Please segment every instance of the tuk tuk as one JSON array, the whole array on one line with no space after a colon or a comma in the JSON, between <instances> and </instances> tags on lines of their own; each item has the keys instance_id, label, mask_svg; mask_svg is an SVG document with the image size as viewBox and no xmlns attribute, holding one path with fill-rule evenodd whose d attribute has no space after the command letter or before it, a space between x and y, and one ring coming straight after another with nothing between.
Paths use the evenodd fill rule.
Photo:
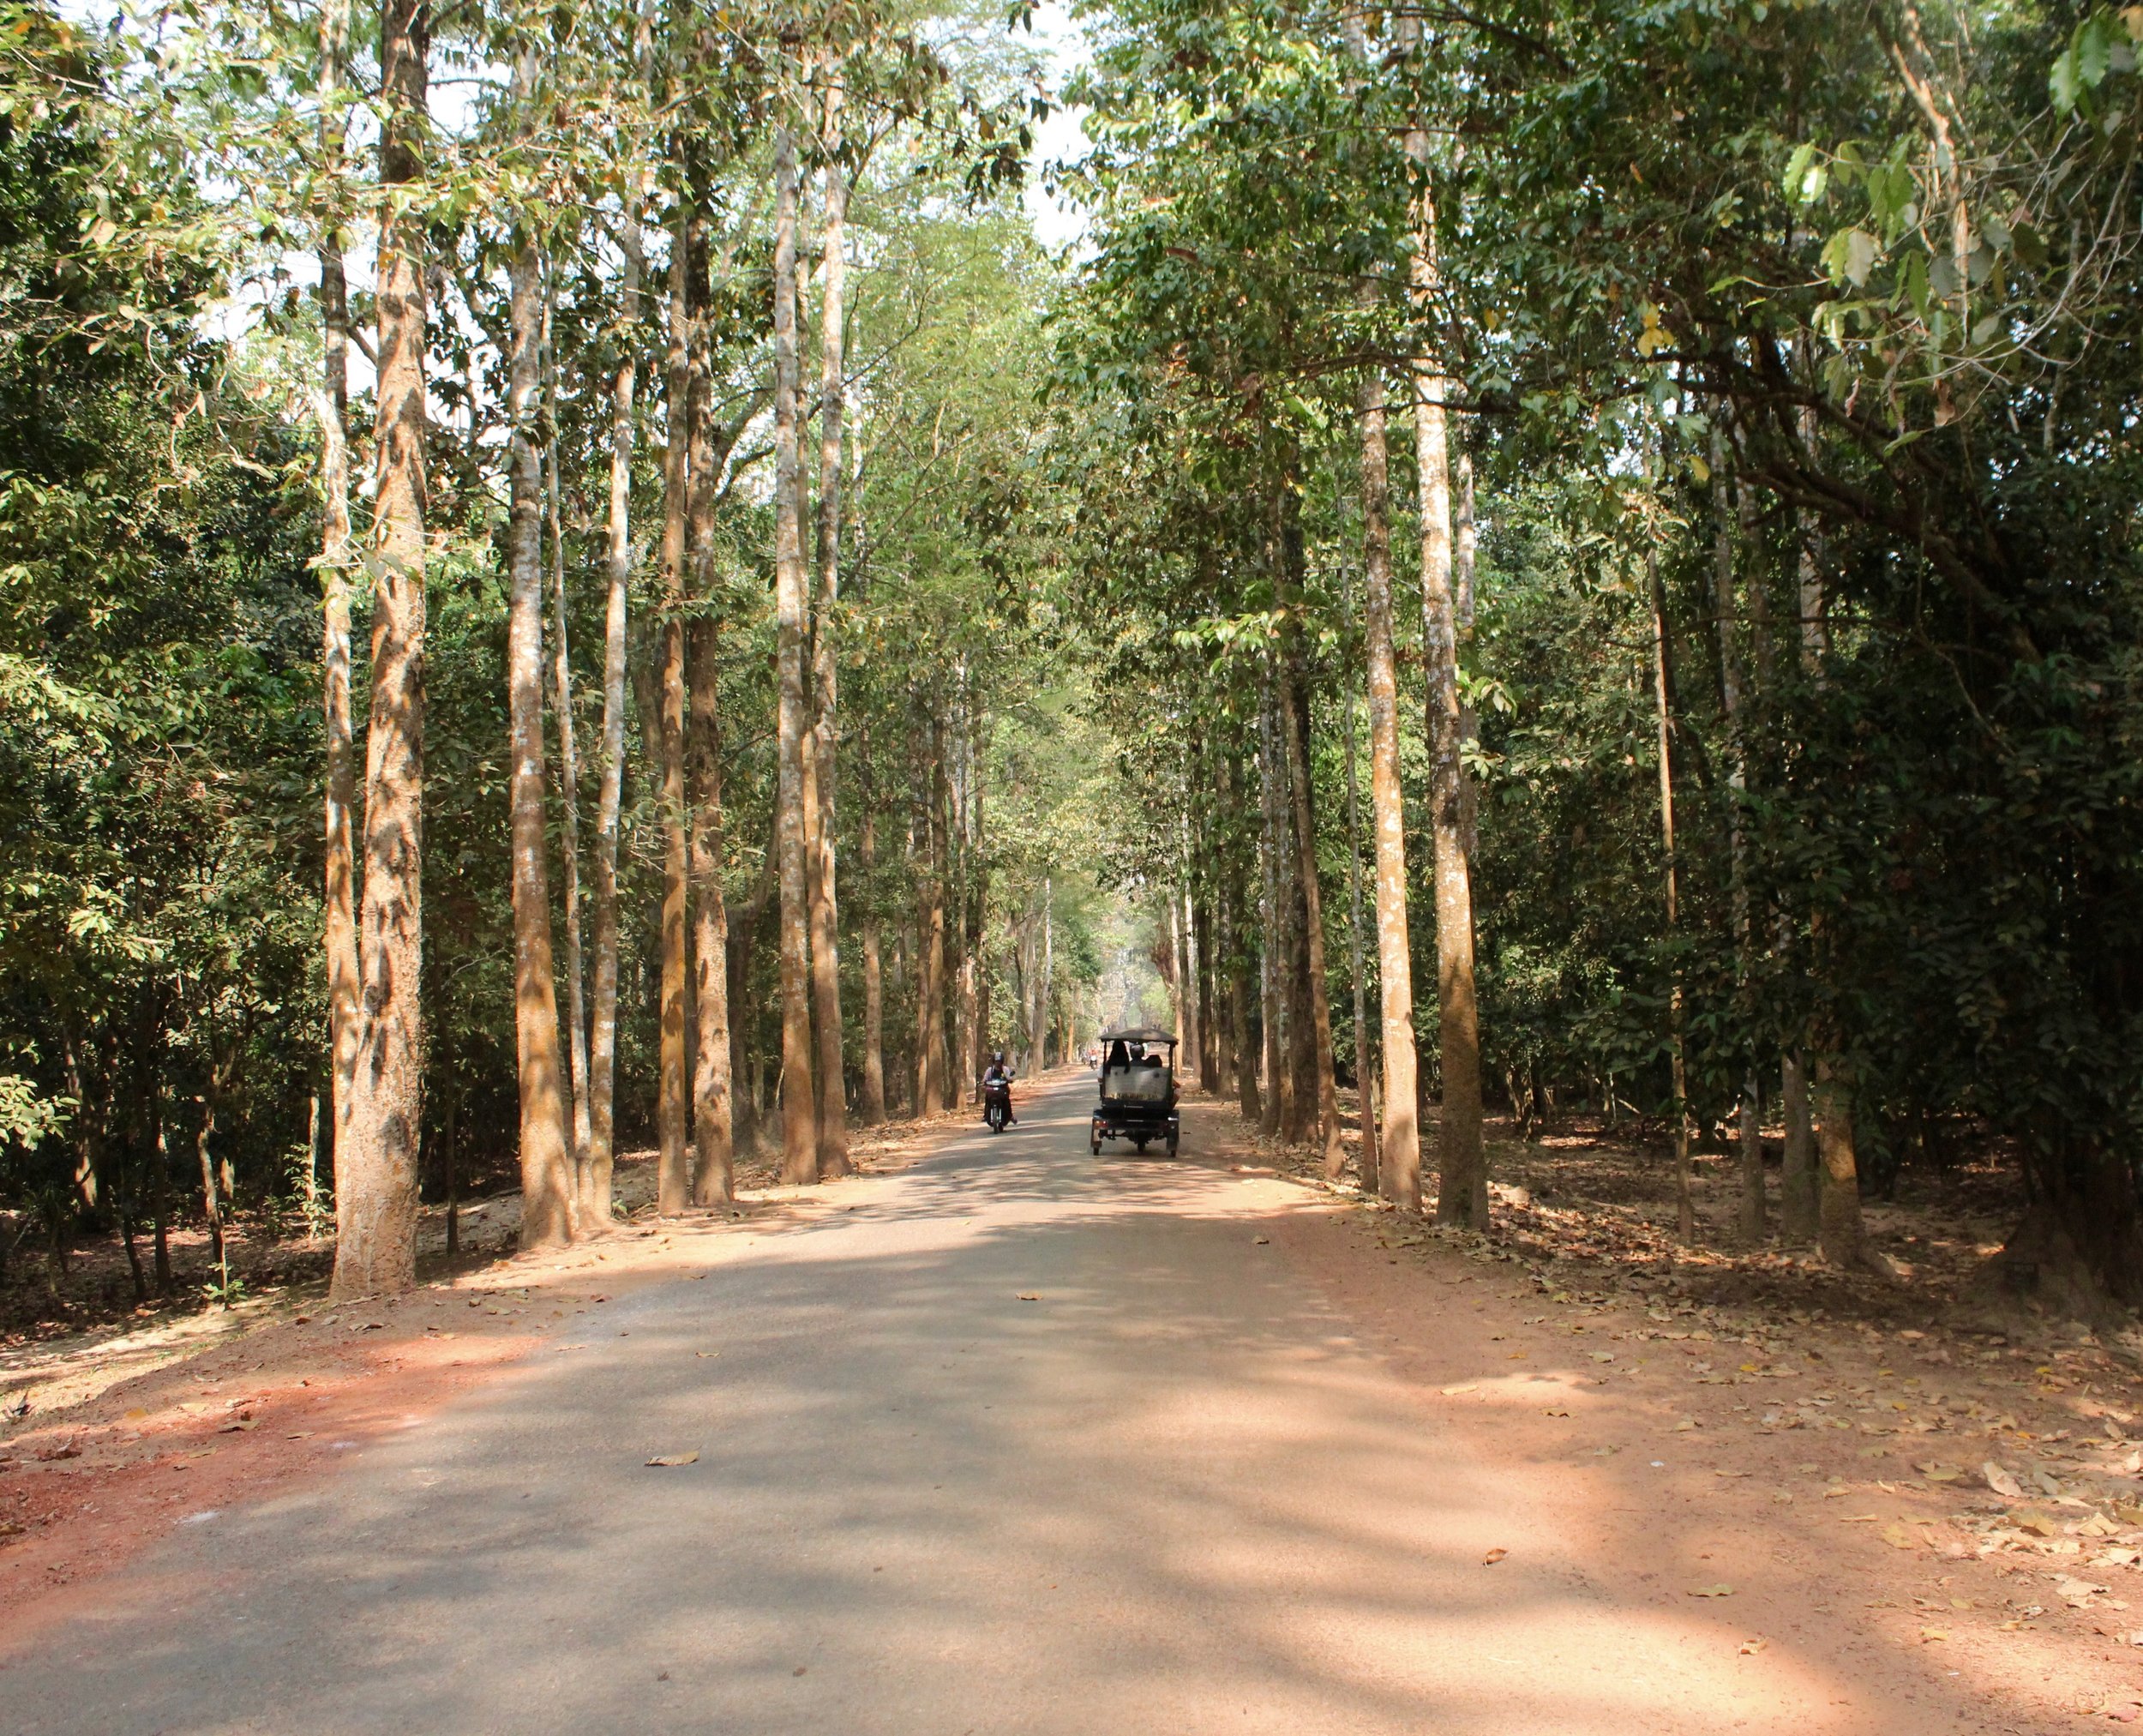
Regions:
<instances>
[{"instance_id":1,"label":"tuk tuk","mask_svg":"<svg viewBox=\"0 0 2143 1736\"><path fill-rule=\"evenodd\" d=\"M1151 1141L1164 1140L1168 1153L1176 1154L1180 1141L1180 1116L1174 1066L1177 1036L1155 1027L1143 1026L1107 1030L1100 1034L1099 1099L1091 1120L1090 1151L1099 1156L1103 1139L1129 1138L1142 1155Z\"/></svg>"}]
</instances>

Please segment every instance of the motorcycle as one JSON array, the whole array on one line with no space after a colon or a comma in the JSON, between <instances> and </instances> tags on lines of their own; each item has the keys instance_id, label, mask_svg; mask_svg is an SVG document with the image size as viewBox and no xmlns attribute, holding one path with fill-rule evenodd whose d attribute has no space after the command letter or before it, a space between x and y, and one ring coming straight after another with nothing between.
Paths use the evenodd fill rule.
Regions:
<instances>
[{"instance_id":1,"label":"motorcycle","mask_svg":"<svg viewBox=\"0 0 2143 1736\"><path fill-rule=\"evenodd\" d=\"M1012 1120L1010 1085L1011 1081L1009 1076L1000 1079L984 1079L981 1084L985 1122L993 1133L1001 1132Z\"/></svg>"}]
</instances>

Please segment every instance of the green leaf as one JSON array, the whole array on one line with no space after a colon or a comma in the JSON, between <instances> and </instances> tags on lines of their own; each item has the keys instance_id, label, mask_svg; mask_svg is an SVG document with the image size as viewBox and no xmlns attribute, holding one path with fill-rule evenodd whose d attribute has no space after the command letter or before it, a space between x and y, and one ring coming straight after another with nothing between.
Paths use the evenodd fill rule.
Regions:
<instances>
[{"instance_id":1,"label":"green leaf","mask_svg":"<svg viewBox=\"0 0 2143 1736\"><path fill-rule=\"evenodd\" d=\"M2066 51L2056 59L2050 73L2049 82L2050 94L2056 110L2063 114L2074 112L2080 94L2079 75L2074 49Z\"/></svg>"},{"instance_id":2,"label":"green leaf","mask_svg":"<svg viewBox=\"0 0 2143 1736\"><path fill-rule=\"evenodd\" d=\"M1822 249L1822 261L1835 285L1849 281L1856 286L1864 286L1880 253L1879 243L1874 236L1856 226L1838 231Z\"/></svg>"}]
</instances>

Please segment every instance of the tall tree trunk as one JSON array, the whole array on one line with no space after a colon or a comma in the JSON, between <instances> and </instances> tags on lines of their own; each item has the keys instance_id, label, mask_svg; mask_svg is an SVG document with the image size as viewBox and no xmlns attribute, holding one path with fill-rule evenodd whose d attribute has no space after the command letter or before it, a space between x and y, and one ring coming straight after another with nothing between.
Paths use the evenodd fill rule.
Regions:
<instances>
[{"instance_id":1,"label":"tall tree trunk","mask_svg":"<svg viewBox=\"0 0 2143 1736\"><path fill-rule=\"evenodd\" d=\"M734 1198L733 1093L725 892L719 682L720 623L714 609L716 483L717 468L711 436L714 336L711 316L703 309L693 315L688 404L688 512L693 595L699 609L687 632L690 654L687 757L690 808L688 856L693 927L692 950L696 1041L693 1060L693 1203L702 1206L727 1205ZM703 248L695 244L687 259L697 277Z\"/></svg>"},{"instance_id":2,"label":"tall tree trunk","mask_svg":"<svg viewBox=\"0 0 2143 1736\"><path fill-rule=\"evenodd\" d=\"M325 741L324 913L332 1138L339 1140L346 1120L358 1027L359 964L357 938L352 820L355 777L351 712L350 479L347 440L347 365L350 321L343 240L342 181L345 170L342 86L350 27L350 0L327 0L321 10L320 147L325 207L321 214L323 382L317 409L321 434L322 544L320 564L323 607L323 726Z\"/></svg>"},{"instance_id":3,"label":"tall tree trunk","mask_svg":"<svg viewBox=\"0 0 2143 1736\"><path fill-rule=\"evenodd\" d=\"M561 890L567 1008L567 1058L572 1092L568 1215L577 1230L585 1191L585 1166L592 1133L579 885L579 757L571 665L558 441L554 436L544 447L547 519L550 552L555 645L553 661L554 705L559 747ZM545 273L543 353L543 394L555 417L557 399L556 372L552 336L554 291L549 273Z\"/></svg>"},{"instance_id":4,"label":"tall tree trunk","mask_svg":"<svg viewBox=\"0 0 2143 1736\"><path fill-rule=\"evenodd\" d=\"M534 235L525 230L511 264L511 356L507 407L509 426L510 503L507 549L509 588L507 678L511 765L511 897L513 924L521 1182L520 1246L526 1248L561 1244L571 1239L571 1173L559 1039L546 862L544 764L543 730L543 469L537 443L543 315L542 261ZM536 78L535 51L525 48L517 57L514 93L523 105L532 101Z\"/></svg>"},{"instance_id":5,"label":"tall tree trunk","mask_svg":"<svg viewBox=\"0 0 2143 1736\"><path fill-rule=\"evenodd\" d=\"M1249 1011L1258 990L1252 982L1249 947L1249 899L1242 844L1246 802L1243 767L1240 754L1230 750L1224 757L1224 810L1231 818L1232 833L1228 854L1226 905L1229 1018L1236 1058L1236 1084L1240 1113L1246 1120L1263 1126L1264 1106L1259 1084L1259 1062L1264 1045L1252 1042Z\"/></svg>"},{"instance_id":6,"label":"tall tree trunk","mask_svg":"<svg viewBox=\"0 0 2143 1736\"><path fill-rule=\"evenodd\" d=\"M915 1065L916 1114L927 1117L949 1107L944 1048L945 952L944 867L944 778L942 726L934 714L924 727L927 762L922 789L924 804L919 830L923 861L917 883L919 894L916 972L916 1051Z\"/></svg>"},{"instance_id":7,"label":"tall tree trunk","mask_svg":"<svg viewBox=\"0 0 2143 1736\"><path fill-rule=\"evenodd\" d=\"M968 943L966 953L973 975L974 1049L969 1059L969 1078L978 1082L987 1064L992 1015L989 958L987 942L990 876L984 829L983 781L975 751L975 727L970 712L969 729L970 862L967 926Z\"/></svg>"},{"instance_id":8,"label":"tall tree trunk","mask_svg":"<svg viewBox=\"0 0 2143 1736\"><path fill-rule=\"evenodd\" d=\"M813 1069L809 946L808 866L806 857L805 737L810 724L807 680L809 599L799 501L799 341L797 327L798 172L794 138L784 123L775 133L776 233L773 266L774 286L777 712L777 813L780 902L780 982L782 999L783 1150L781 1180L790 1186L814 1182L820 1174Z\"/></svg>"},{"instance_id":9,"label":"tall tree trunk","mask_svg":"<svg viewBox=\"0 0 2143 1736\"><path fill-rule=\"evenodd\" d=\"M1261 1131L1269 1137L1290 1138L1296 1127L1289 1005L1294 948L1290 933L1294 902L1282 865L1283 831L1280 759L1269 678L1261 705L1259 760L1261 808L1260 854L1265 912L1260 939L1265 1095L1260 1121Z\"/></svg>"},{"instance_id":10,"label":"tall tree trunk","mask_svg":"<svg viewBox=\"0 0 2143 1736\"><path fill-rule=\"evenodd\" d=\"M1358 1183L1364 1192L1373 1196L1380 1190L1382 1168L1378 1098L1370 1060L1369 1030L1366 1020L1366 993L1361 867L1360 797L1356 760L1355 723L1352 692L1344 694L1344 744L1349 850L1349 926L1355 1061L1361 1144ZM1390 589L1387 526L1384 579L1386 657L1390 655ZM1382 404L1378 402L1378 441L1383 441ZM1351 591L1342 592L1348 613L1351 616ZM1351 630L1351 618L1343 624Z\"/></svg>"},{"instance_id":11,"label":"tall tree trunk","mask_svg":"<svg viewBox=\"0 0 2143 1736\"><path fill-rule=\"evenodd\" d=\"M689 223L681 211L671 240L663 478L663 608L657 741L664 846L664 892L661 917L657 1204L663 1216L683 1212L690 1203L691 1179L687 1140L689 845L685 769L687 627L685 617L689 510L690 380Z\"/></svg>"},{"instance_id":12,"label":"tall tree trunk","mask_svg":"<svg viewBox=\"0 0 2143 1736\"><path fill-rule=\"evenodd\" d=\"M881 1125L886 1119L883 1038L884 1002L880 920L878 913L875 865L877 811L874 799L863 815L861 836L861 863L865 899L861 924L864 994L861 1120L866 1127Z\"/></svg>"},{"instance_id":13,"label":"tall tree trunk","mask_svg":"<svg viewBox=\"0 0 2143 1736\"><path fill-rule=\"evenodd\" d=\"M1816 1064L1812 1110L1821 1157L1821 1248L1825 1259L1842 1270L1856 1270L1866 1264L1867 1253L1858 1192L1856 1144L1851 1104L1851 1078L1841 1064L1829 1056L1820 1056Z\"/></svg>"},{"instance_id":14,"label":"tall tree trunk","mask_svg":"<svg viewBox=\"0 0 2143 1736\"><path fill-rule=\"evenodd\" d=\"M1714 517L1714 612L1720 659L1722 712L1728 752L1727 798L1732 911L1736 940L1738 995L1745 1018L1753 970L1754 938L1743 813L1747 790L1747 724L1738 629L1734 518L1730 511L1724 440L1715 418L1711 432L1711 488ZM1739 1157L1737 1229L1744 1242L1754 1246L1766 1233L1766 1205L1756 1070L1753 1056L1746 1061L1738 1108Z\"/></svg>"},{"instance_id":15,"label":"tall tree trunk","mask_svg":"<svg viewBox=\"0 0 2143 1736\"><path fill-rule=\"evenodd\" d=\"M1449 381L1424 357L1413 370L1422 558L1427 719L1431 766L1430 811L1437 919L1441 1106L1438 1221L1481 1228L1487 1222L1488 1197L1482 1122L1480 1041L1470 873L1466 850L1462 707L1457 679L1451 502L1446 403ZM1438 285L1433 195L1426 181L1427 136L1417 129L1408 135L1408 148L1424 170L1424 187L1417 206L1412 284L1416 308L1429 312Z\"/></svg>"},{"instance_id":16,"label":"tall tree trunk","mask_svg":"<svg viewBox=\"0 0 2143 1736\"><path fill-rule=\"evenodd\" d=\"M579 1221L584 1228L609 1225L612 1214L611 1176L614 1155L615 1081L620 938L617 874L624 767L629 588L633 566L630 508L643 261L637 213L627 215L621 238L624 258L621 317L627 337L612 387L603 686L603 745L592 870L592 1000L589 1047L590 1138L583 1165Z\"/></svg>"},{"instance_id":17,"label":"tall tree trunk","mask_svg":"<svg viewBox=\"0 0 2143 1736\"><path fill-rule=\"evenodd\" d=\"M1812 1114L1806 1052L1797 1047L1785 1056L1781 1069L1781 1106L1786 1125L1781 1178L1781 1232L1787 1243L1806 1245L1820 1235L1822 1182ZM1821 685L1822 660L1829 648L1818 534L1811 514L1804 511L1797 516L1798 664L1804 677ZM1812 407L1801 411L1798 431L1804 448L1813 457L1816 443L1816 414ZM1779 917L1780 947L1784 953L1792 943L1787 917L1782 910Z\"/></svg>"},{"instance_id":18,"label":"tall tree trunk","mask_svg":"<svg viewBox=\"0 0 2143 1736\"><path fill-rule=\"evenodd\" d=\"M1309 995L1309 1014L1314 1048L1317 1128L1326 1179L1336 1181L1344 1174L1345 1160L1336 1094L1319 874L1311 797L1308 751L1300 688L1299 632L1286 648L1280 664L1280 709L1284 727L1294 837L1302 897Z\"/></svg>"},{"instance_id":19,"label":"tall tree trunk","mask_svg":"<svg viewBox=\"0 0 2143 1736\"><path fill-rule=\"evenodd\" d=\"M338 1299L402 1290L413 1284L424 1045L421 998L424 592L426 306L422 217L392 203L379 237L375 592L359 943L358 1024L346 1126L338 1130L336 1158L337 1249L330 1294ZM428 85L429 13L426 0L386 0L381 11L380 183L388 190L420 179Z\"/></svg>"},{"instance_id":20,"label":"tall tree trunk","mask_svg":"<svg viewBox=\"0 0 2143 1736\"><path fill-rule=\"evenodd\" d=\"M1648 550L1647 561L1654 640L1654 673L1666 937L1669 948L1678 948L1678 861L1676 836L1668 627L1666 593L1654 553ZM1694 1242L1695 1232L1682 969L1678 949L1669 999L1670 1050L1675 1121L1674 1153L1678 1237L1685 1245Z\"/></svg>"},{"instance_id":21,"label":"tall tree trunk","mask_svg":"<svg viewBox=\"0 0 2143 1736\"><path fill-rule=\"evenodd\" d=\"M836 156L840 130L841 85L838 76L829 79L823 104L824 143L829 154L824 171L823 283L820 311L821 356L820 432L817 538L819 578L813 658L815 716L813 726L817 820L809 889L813 1000L818 1045L819 1174L829 1178L849 1174L843 1018L840 987L837 886L837 613L839 592L844 384L844 230L849 187Z\"/></svg>"}]
</instances>

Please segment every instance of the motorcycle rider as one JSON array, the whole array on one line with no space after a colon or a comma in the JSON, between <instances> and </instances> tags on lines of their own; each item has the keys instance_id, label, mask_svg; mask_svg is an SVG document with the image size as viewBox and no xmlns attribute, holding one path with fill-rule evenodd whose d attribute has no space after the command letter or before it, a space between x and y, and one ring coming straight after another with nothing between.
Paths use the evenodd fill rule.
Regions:
<instances>
[{"instance_id":1,"label":"motorcycle rider","mask_svg":"<svg viewBox=\"0 0 2143 1736\"><path fill-rule=\"evenodd\" d=\"M1001 1087L1005 1092L1006 1108L1006 1126L1017 1125L1017 1116L1011 1112L1010 1086L1014 1076L1006 1061L1004 1052L999 1051L993 1053L983 1076L982 1082L986 1099L992 1087Z\"/></svg>"}]
</instances>

